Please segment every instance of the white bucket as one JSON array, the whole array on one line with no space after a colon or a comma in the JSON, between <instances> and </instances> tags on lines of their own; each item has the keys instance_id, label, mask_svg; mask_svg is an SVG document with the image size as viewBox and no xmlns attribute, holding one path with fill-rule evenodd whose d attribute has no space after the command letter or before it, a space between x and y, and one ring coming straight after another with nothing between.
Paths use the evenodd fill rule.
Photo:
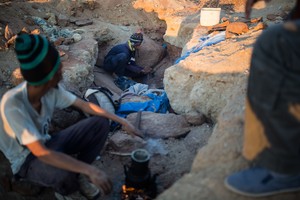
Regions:
<instances>
[{"instance_id":1,"label":"white bucket","mask_svg":"<svg viewBox=\"0 0 300 200\"><path fill-rule=\"evenodd\" d=\"M211 26L215 25L219 23L220 19L221 8L203 8L201 9L200 18L200 22L201 26Z\"/></svg>"}]
</instances>

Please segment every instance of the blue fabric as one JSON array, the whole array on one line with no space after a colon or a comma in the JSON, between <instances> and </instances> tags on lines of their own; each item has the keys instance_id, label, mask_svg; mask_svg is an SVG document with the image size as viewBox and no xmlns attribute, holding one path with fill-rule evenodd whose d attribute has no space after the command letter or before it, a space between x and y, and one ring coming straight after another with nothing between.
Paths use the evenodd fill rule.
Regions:
<instances>
[{"instance_id":1,"label":"blue fabric","mask_svg":"<svg viewBox=\"0 0 300 200\"><path fill-rule=\"evenodd\" d=\"M168 111L169 105L169 101L166 93L164 92L160 95L159 95L152 93L144 95L145 96L147 96L152 99L151 100L144 102L130 102L122 103L119 107L119 108L116 112L117 115L122 117L126 117L127 115L131 113L141 111L139 110L145 111L149 111L159 113L165 113Z\"/></svg>"},{"instance_id":2,"label":"blue fabric","mask_svg":"<svg viewBox=\"0 0 300 200\"><path fill-rule=\"evenodd\" d=\"M245 196L257 197L261 197L268 196L285 192L300 191L300 175L288 175L275 173L264 168L258 167L255 167L247 169L234 173L225 179L225 186L232 191L241 194Z\"/></svg>"},{"instance_id":3,"label":"blue fabric","mask_svg":"<svg viewBox=\"0 0 300 200\"><path fill-rule=\"evenodd\" d=\"M136 82L124 76L121 76L117 78L114 82L120 89L124 91L125 90L129 88L129 87L134 85L135 83L136 85Z\"/></svg>"},{"instance_id":4,"label":"blue fabric","mask_svg":"<svg viewBox=\"0 0 300 200\"><path fill-rule=\"evenodd\" d=\"M223 31L216 35L212 36L209 35L201 37L199 40L200 41L196 46L192 47L192 49L188 51L182 56L178 59L176 60L174 64L176 64L188 57L191 53L195 53L203 49L204 47L214 45L212 44L216 44L224 40L225 40L225 31Z\"/></svg>"}]
</instances>

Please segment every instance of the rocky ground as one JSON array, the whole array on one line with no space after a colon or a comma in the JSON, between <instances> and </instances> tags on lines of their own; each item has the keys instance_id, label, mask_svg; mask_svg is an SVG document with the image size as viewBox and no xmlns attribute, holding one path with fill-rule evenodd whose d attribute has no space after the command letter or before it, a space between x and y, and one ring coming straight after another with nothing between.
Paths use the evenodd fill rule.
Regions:
<instances>
[{"instance_id":1,"label":"rocky ground","mask_svg":"<svg viewBox=\"0 0 300 200\"><path fill-rule=\"evenodd\" d=\"M165 43L163 36L167 29L165 20L159 20L156 12L146 12L142 9L133 8L133 1L129 0L120 1L116 0L106 1L78 1L68 4L63 1L14 1L0 0L0 97L7 90L17 84L13 75L18 65L12 46L6 47L7 41L4 34L6 25L9 25L12 32L17 33L24 27L32 31L39 27L31 22L26 16L38 16L48 19L52 18L47 13L54 13L58 18L62 26L67 26L75 29L79 27L72 23L64 24L66 21L92 19L94 21L105 21L118 26L126 27L130 30L142 28L146 36L157 44L161 45ZM114 184L113 192L101 199L120 199L121 191L121 186L124 182L124 165L130 165L130 146L141 145L151 153L151 157L149 165L152 174L158 174L157 179L158 193L165 191L184 175L192 180L192 175L187 174L190 170L195 156L201 147L205 146L213 130L214 125L203 119L202 124L190 125L186 127L179 127L174 124L164 129L175 130L188 127L189 133L181 137L162 139L148 139L144 141L128 137L121 141L124 132L115 132L111 134L105 149L101 152L100 157L94 164L104 170L111 178ZM24 188L17 183L11 182L11 176L7 162L1 154L0 163L0 199L54 199L53 190L45 188L38 191L36 187L30 188ZM246 48L250 48L258 32L250 36L237 37L216 46L217 51L209 48L199 54L208 54L212 65L214 60L222 59L226 61L225 57L229 57L231 62L247 65L244 57L237 50L240 44ZM172 65L175 59L180 56L181 48L168 44L168 52L167 56L153 67L157 71L146 79L146 83L159 87L163 86L164 70ZM172 14L176 16L187 15L198 9L209 1L163 1L161 5L170 8L169 10L160 9L167 13L174 11L178 3L189 5L193 3L191 7L182 7L182 11ZM222 9L233 18L243 17L243 7L244 1L238 0L223 0ZM216 199L209 186L216 187L216 191L225 191L220 185L218 173L213 173L215 168L217 172L223 170L211 162L207 170L213 178L216 174L215 182L207 182L213 184L202 185L204 190L211 199ZM184 179L182 184L190 187L186 189L181 185L171 191L173 195L164 194L161 198L165 199L177 197L186 191L192 195L199 189L193 182L184 183ZM257 16L271 14L272 23L280 22L285 13L279 13L278 7L271 7L265 10L255 9L253 13ZM209 160L210 154L215 155L211 160L224 160L224 164L228 155L223 156L219 159L217 150L222 151L223 143L216 142L214 149L208 148L206 155L201 157ZM101 61L112 43L108 42L98 43L99 50L96 64L101 65ZM232 132L229 127L233 120L225 113L227 120L218 126ZM99 28L99 22L89 25L90 29ZM215 133L214 138L221 138L228 135ZM205 173L205 169L198 180L201 181L203 177L210 176ZM239 117L238 121L240 125L242 111L238 109ZM125 148L116 148L116 144L125 144ZM75 194L74 199L84 199L81 195ZM140 1L147 11L146 0ZM185 35L184 41L188 42L191 35ZM127 38L119 34L115 40ZM227 138L235 148L240 139L234 143ZM63 118L64 127L70 122ZM290 9L282 5L280 11ZM62 123L62 119L58 117L54 121ZM197 33L206 33L207 29L203 29ZM78 119L78 115L72 113L72 117ZM71 17L66 20L61 14ZM198 42L198 36L194 38L194 42ZM220 54L220 49L228 54ZM196 45L192 41L189 45ZM223 133L223 129L216 132ZM236 198L229 195L230 199ZM173 38L176 44L177 38ZM239 103L236 107L242 107ZM205 188L209 188L208 194ZM239 128L236 132L240 131L241 127ZM96 76L95 80L100 78ZM201 196L205 196L204 192Z\"/></svg>"},{"instance_id":2,"label":"rocky ground","mask_svg":"<svg viewBox=\"0 0 300 200\"><path fill-rule=\"evenodd\" d=\"M31 31L41 28L29 20L28 16L38 16L49 20L47 13L52 13L59 17L59 12L64 11L66 15L74 16L77 20L84 19L106 21L115 25L121 25L137 27L142 27L144 34L160 45L164 43L162 37L166 28L164 21L158 20L157 16L153 13L147 13L141 10L137 10L132 7L130 0L122 1L96 1L96 3L87 3L79 4L73 3L70 8L63 4L59 5L59 1L50 2L46 1L0 1L1 10L0 11L0 64L1 68L0 81L0 95L17 84L15 77L16 70L18 65L13 48L13 44L7 43L7 25L11 34L16 34L24 28ZM150 139L143 141L141 146L149 151L151 155L151 159L149 165L152 175L157 174L157 185L158 193L160 193L170 186L184 174L189 171L194 157L197 151L201 146L205 145L212 131L212 124L204 124L203 126L189 127L190 131L188 135L182 138ZM109 195L102 198L105 199L121 199L121 187L124 182L124 165L130 165L131 160L129 155L133 148L124 150L124 148L115 149L112 145L110 138L106 147L101 154L101 159L93 163L98 166L108 174L114 183L113 192ZM53 192L51 189L35 187L11 181L11 174L9 168L9 164L1 154L1 178L0 197L4 199L54 199ZM143 81L153 87L159 88L163 87L163 78L164 70L169 67L180 54L180 48L168 45L168 51L164 58L153 67L154 72ZM99 52L96 64L100 65L106 51L110 48L109 44L103 43L99 43ZM79 193L72 196L76 199L84 199ZM66 126L71 122L67 122L62 126ZM63 123L56 119L57 124ZM133 143L139 143L135 140L130 141ZM132 139L125 138L125 142ZM63 23L64 19L61 18L60 22ZM73 24L67 26L72 28ZM171 131L173 127L168 127ZM58 129L63 127L55 127ZM74 118L69 120L74 121Z\"/></svg>"}]
</instances>

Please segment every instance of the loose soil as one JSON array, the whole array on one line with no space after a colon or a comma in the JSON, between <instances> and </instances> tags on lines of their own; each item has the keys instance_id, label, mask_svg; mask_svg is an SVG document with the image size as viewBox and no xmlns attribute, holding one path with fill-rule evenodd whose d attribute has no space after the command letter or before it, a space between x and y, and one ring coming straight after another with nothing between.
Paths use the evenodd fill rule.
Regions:
<instances>
[{"instance_id":1,"label":"loose soil","mask_svg":"<svg viewBox=\"0 0 300 200\"><path fill-rule=\"evenodd\" d=\"M48 1L44 0L22 1L14 1L0 0L0 98L6 90L13 86L11 76L13 72L19 65L17 61L12 47L5 48L4 28L7 24L14 33L18 33L24 26L33 31L37 26L26 23L26 16L38 16L43 17L48 11L56 14L63 13L67 15L75 14L77 18L88 19L97 19L119 25L133 25L142 27L146 34L160 44L163 42L163 35L166 29L164 21L158 20L155 13L146 13L141 10L135 10L132 6L132 0L112 0L94 4L89 3L81 5L77 2L73 2L71 7L64 7L63 1ZM191 166L195 155L200 148L205 145L212 132L213 127L209 124L204 124L201 126L195 127L191 127L191 131L186 137L177 139L158 140L147 140L146 148L151 154L149 166L152 174L158 174L157 178L158 194L169 187L184 174L189 172ZM54 199L54 192L50 189L44 188L38 193L32 188L23 188L11 182L11 174L7 160L0 153L0 199L23 199L27 200L44 199ZM101 198L107 200L111 199L120 200L121 187L124 182L124 165L130 165L130 156L113 155L109 152L113 150L111 146L107 145L105 149L101 152L100 157L94 164L106 172L111 179L114 185L112 193ZM159 63L156 71L153 76L149 77L146 81L149 85L153 84L157 87L162 87L163 74L165 69L172 65L175 59L179 57L181 49L170 46L167 57ZM240 7L243 1L237 0L228 1L228 9L232 10L235 5ZM275 13L279 11L271 7L267 10L258 11L260 12ZM75 194L74 199L84 199L81 195ZM123 153L131 153L129 152L120 152ZM261 14L266 16L266 13Z\"/></svg>"},{"instance_id":2,"label":"loose soil","mask_svg":"<svg viewBox=\"0 0 300 200\"><path fill-rule=\"evenodd\" d=\"M201 146L205 145L211 133L212 129L210 125L206 124L200 127L191 127L191 131L185 138L164 140L158 139L151 139L147 140L146 149L150 152L151 156L149 167L152 174L158 175L156 180L158 193L160 193L170 186L184 174L189 171L194 157L197 151ZM5 45L6 40L3 35L6 24L16 34L24 27L33 30L38 26L26 24L26 16L30 15L43 17L45 11L59 14L57 7L58 2L38 1L0 1L1 5L0 14L0 67L0 97L6 91L12 87L11 76L13 72L19 65L16 59L13 47L6 48ZM93 19L97 18L115 24L124 25L129 24L142 26L145 34L152 38L156 38L157 43L162 44L163 40L162 37L165 30L165 23L157 19L157 16L153 13L146 13L143 11L134 9L131 5L131 0L120 1L112 0L93 5L86 4L83 6L75 5L71 8L63 8L63 3L60 9L66 12L76 12L76 18L84 18ZM0 199L55 199L52 189L43 188L37 193L37 187L32 187L28 188L28 185L11 182L11 174L7 160L1 155L0 175L2 188L0 186ZM121 197L121 187L124 183L125 179L124 170L124 165L130 165L131 161L130 156L116 155L109 153L113 150L108 144L100 155L100 159L93 163L108 174L114 184L112 193L101 198L107 200L112 199L119 200ZM159 88L163 88L163 76L165 69L172 65L175 59L180 56L181 49L168 45L168 55L155 67L155 72L144 79L144 83ZM79 194L74 194L73 199L85 199ZM138 15L141 11L144 15ZM150 22L156 22L156 24L148 23ZM123 153L131 153L129 152L120 152Z\"/></svg>"}]
</instances>

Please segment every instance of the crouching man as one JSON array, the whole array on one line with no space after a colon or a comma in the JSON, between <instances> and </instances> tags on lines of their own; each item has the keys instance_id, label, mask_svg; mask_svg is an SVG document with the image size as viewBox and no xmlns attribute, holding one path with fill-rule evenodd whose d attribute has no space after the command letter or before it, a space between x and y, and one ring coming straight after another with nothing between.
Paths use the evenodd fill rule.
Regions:
<instances>
[{"instance_id":1,"label":"crouching man","mask_svg":"<svg viewBox=\"0 0 300 200\"><path fill-rule=\"evenodd\" d=\"M25 80L23 83L5 93L2 98L0 104L0 149L10 162L12 171L15 176L47 187L52 187L55 191L57 196L66 195L79 191L89 199L96 199L100 194L100 188L104 194L110 193L112 185L107 175L99 169L91 165L105 143L109 130L109 125L108 118L121 124L124 130L131 134L138 134L138 130L124 119L108 112L94 104L81 100L71 93L65 90L58 84L62 77L62 66L58 52L49 42L44 36L25 34L19 34L16 40L15 49L17 57L20 63L21 72ZM94 116L83 120L65 129L51 135L48 134L48 129L51 118L55 108L63 109L71 105ZM69 155L77 155L76 159Z\"/></svg>"}]
</instances>

